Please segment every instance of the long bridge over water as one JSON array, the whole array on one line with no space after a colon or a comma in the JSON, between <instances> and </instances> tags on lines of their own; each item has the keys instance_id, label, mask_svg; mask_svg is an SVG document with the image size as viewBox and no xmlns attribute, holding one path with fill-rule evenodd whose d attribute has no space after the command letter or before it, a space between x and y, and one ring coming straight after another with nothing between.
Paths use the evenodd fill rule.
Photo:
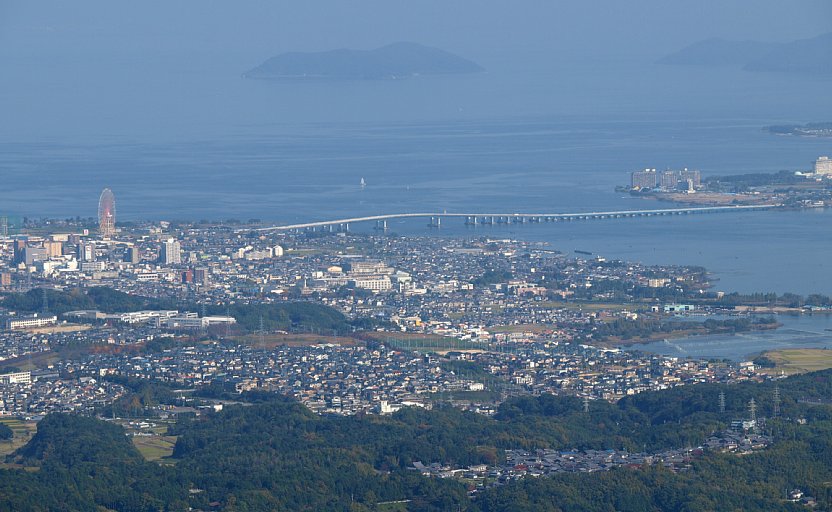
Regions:
<instances>
[{"instance_id":1,"label":"long bridge over water","mask_svg":"<svg viewBox=\"0 0 832 512\"><path fill-rule=\"evenodd\" d=\"M741 205L700 207L594 212L562 213L454 213L442 212L396 213L283 225L260 228L254 230L263 232L323 228L349 230L349 224L375 221L378 228L387 229L387 220L414 218L427 218L429 227L440 227L443 218L464 218L466 225L487 225L555 222L661 216L724 213L768 210L780 206L775 204L763 204L761 205Z\"/></svg>"}]
</instances>

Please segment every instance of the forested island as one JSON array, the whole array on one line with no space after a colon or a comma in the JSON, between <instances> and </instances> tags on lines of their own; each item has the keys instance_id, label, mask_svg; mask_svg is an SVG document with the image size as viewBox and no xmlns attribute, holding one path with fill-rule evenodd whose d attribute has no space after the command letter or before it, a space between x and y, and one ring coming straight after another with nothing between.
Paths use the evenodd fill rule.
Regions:
<instances>
[{"instance_id":1,"label":"forested island","mask_svg":"<svg viewBox=\"0 0 832 512\"><path fill-rule=\"evenodd\" d=\"M244 74L244 78L261 79L315 79L366 80L399 79L422 75L455 74L473 73L484 71L480 66L471 61L443 50L409 42L398 42L372 50L339 49L330 51L305 53L299 52L284 53L271 58Z\"/></svg>"},{"instance_id":2,"label":"forested island","mask_svg":"<svg viewBox=\"0 0 832 512\"><path fill-rule=\"evenodd\" d=\"M832 33L826 33L813 37L786 42L739 41L720 39L710 39L698 42L666 56L659 61L663 64L704 66L711 67L721 66L736 67L747 71L762 72L792 73L807 75L827 75L832 73Z\"/></svg>"}]
</instances>

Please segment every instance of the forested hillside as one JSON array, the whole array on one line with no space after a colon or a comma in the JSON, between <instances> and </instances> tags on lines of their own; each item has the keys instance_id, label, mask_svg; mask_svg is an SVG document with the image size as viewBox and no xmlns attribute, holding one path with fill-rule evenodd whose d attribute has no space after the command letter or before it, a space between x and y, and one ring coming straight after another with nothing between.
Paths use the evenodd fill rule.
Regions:
<instances>
[{"instance_id":1,"label":"forested hillside","mask_svg":"<svg viewBox=\"0 0 832 512\"><path fill-rule=\"evenodd\" d=\"M832 370L788 378L778 383L782 398L782 417L768 420L766 428L776 441L770 448L744 456L710 453L692 460L690 470L676 473L657 465L584 474L559 474L553 477L528 478L490 488L468 497L469 484L457 479L425 478L411 468L415 461L460 467L501 462L508 448L621 448L652 451L667 447L690 446L744 414L751 396L760 403L760 414L764 416L774 384L698 385L640 394L615 404L593 402L588 413L576 397L518 397L505 402L493 418L442 406L429 411L411 407L391 416L318 417L297 402L259 392L248 397L257 402L178 421L169 433L178 437L170 466L144 461L119 426L91 418L54 413L41 421L34 438L8 461L37 471L0 470L0 510L94 510L98 507L122 511L181 510L390 510L379 503L398 502L409 510L532 511L620 510L624 511L799 510L800 506L786 501L788 491L798 488L818 498L819 509L829 509L832 477L832 407L798 401L832 396ZM719 412L718 393L725 392L726 412Z\"/></svg>"}]
</instances>

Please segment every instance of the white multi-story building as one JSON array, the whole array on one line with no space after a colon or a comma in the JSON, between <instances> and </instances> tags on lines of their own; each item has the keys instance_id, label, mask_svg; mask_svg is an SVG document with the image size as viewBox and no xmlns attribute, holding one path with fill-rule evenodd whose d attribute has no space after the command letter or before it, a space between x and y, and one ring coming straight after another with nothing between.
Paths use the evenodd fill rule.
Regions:
<instances>
[{"instance_id":1,"label":"white multi-story building","mask_svg":"<svg viewBox=\"0 0 832 512\"><path fill-rule=\"evenodd\" d=\"M392 274L394 270L383 262L377 261L356 261L349 264L349 269L351 274Z\"/></svg>"},{"instance_id":2,"label":"white multi-story building","mask_svg":"<svg viewBox=\"0 0 832 512\"><path fill-rule=\"evenodd\" d=\"M96 248L94 243L82 243L78 245L78 260L84 262L94 261L96 258Z\"/></svg>"},{"instance_id":3,"label":"white multi-story building","mask_svg":"<svg viewBox=\"0 0 832 512\"><path fill-rule=\"evenodd\" d=\"M5 374L0 376L0 384L31 384L31 371L26 371L24 372L18 372Z\"/></svg>"},{"instance_id":4,"label":"white multi-story building","mask_svg":"<svg viewBox=\"0 0 832 512\"><path fill-rule=\"evenodd\" d=\"M33 315L35 316L9 320L8 327L11 330L18 330L43 327L57 324L57 316L54 315L50 316L41 316Z\"/></svg>"},{"instance_id":5,"label":"white multi-story building","mask_svg":"<svg viewBox=\"0 0 832 512\"><path fill-rule=\"evenodd\" d=\"M181 264L181 245L177 240L170 238L162 244L160 255L160 263L168 265L173 264Z\"/></svg>"},{"instance_id":6,"label":"white multi-story building","mask_svg":"<svg viewBox=\"0 0 832 512\"><path fill-rule=\"evenodd\" d=\"M817 159L815 163L814 170L815 174L828 175L832 174L832 159L826 156L822 156Z\"/></svg>"},{"instance_id":7,"label":"white multi-story building","mask_svg":"<svg viewBox=\"0 0 832 512\"><path fill-rule=\"evenodd\" d=\"M392 289L392 282L388 275L367 275L369 276L356 277L349 280L348 284L356 288L361 288L373 291L386 291Z\"/></svg>"},{"instance_id":8,"label":"white multi-story building","mask_svg":"<svg viewBox=\"0 0 832 512\"><path fill-rule=\"evenodd\" d=\"M141 311L107 314L104 319L128 324L138 324L147 322L151 320L171 318L176 316L180 313L176 310L145 310Z\"/></svg>"},{"instance_id":9,"label":"white multi-story building","mask_svg":"<svg viewBox=\"0 0 832 512\"><path fill-rule=\"evenodd\" d=\"M82 261L80 264L80 270L85 273L100 272L106 269L106 263L103 261Z\"/></svg>"},{"instance_id":10,"label":"white multi-story building","mask_svg":"<svg viewBox=\"0 0 832 512\"><path fill-rule=\"evenodd\" d=\"M210 316L200 317L195 313L184 313L181 315L165 319L160 322L160 326L171 329L197 329L206 328L212 325L227 325L236 323L236 318L229 316Z\"/></svg>"}]
</instances>

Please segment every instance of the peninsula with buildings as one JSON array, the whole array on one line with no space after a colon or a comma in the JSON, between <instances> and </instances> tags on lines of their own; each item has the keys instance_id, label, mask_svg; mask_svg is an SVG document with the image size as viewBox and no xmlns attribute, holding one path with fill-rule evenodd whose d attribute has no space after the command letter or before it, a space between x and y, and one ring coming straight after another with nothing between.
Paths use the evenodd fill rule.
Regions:
<instances>
[{"instance_id":1,"label":"peninsula with buildings","mask_svg":"<svg viewBox=\"0 0 832 512\"><path fill-rule=\"evenodd\" d=\"M820 137L832 137L832 122L821 122L817 123L809 123L802 125L774 125L763 128L770 133L777 135L791 135L801 137L811 137L815 138Z\"/></svg>"},{"instance_id":2,"label":"peninsula with buildings","mask_svg":"<svg viewBox=\"0 0 832 512\"><path fill-rule=\"evenodd\" d=\"M832 205L832 159L826 156L819 156L809 171L783 171L776 173L758 173L735 175L702 177L701 171L688 169L659 171L650 168L630 173L630 186L618 188L635 196L685 204L706 206L747 205L774 205L793 208L822 207Z\"/></svg>"}]
</instances>

